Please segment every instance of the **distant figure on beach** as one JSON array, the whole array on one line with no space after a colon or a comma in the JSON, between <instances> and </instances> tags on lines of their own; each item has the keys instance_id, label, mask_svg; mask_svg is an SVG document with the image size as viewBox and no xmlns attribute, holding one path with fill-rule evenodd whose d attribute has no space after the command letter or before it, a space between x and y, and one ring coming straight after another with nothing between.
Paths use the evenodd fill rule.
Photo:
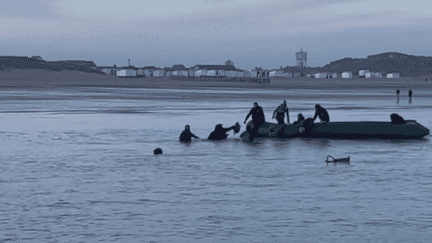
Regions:
<instances>
[{"instance_id":1,"label":"distant figure on beach","mask_svg":"<svg viewBox=\"0 0 432 243\"><path fill-rule=\"evenodd\" d=\"M302 123L305 119L303 115L300 113L298 115L297 121L293 122L293 124L298 124Z\"/></svg>"},{"instance_id":2,"label":"distant figure on beach","mask_svg":"<svg viewBox=\"0 0 432 243\"><path fill-rule=\"evenodd\" d=\"M398 89L396 91L397 97L397 101L399 104L399 98L400 90Z\"/></svg>"},{"instance_id":3,"label":"distant figure on beach","mask_svg":"<svg viewBox=\"0 0 432 243\"><path fill-rule=\"evenodd\" d=\"M246 124L246 122L251 115L252 115L252 123L253 127L249 130L249 140L252 141L256 137L260 126L265 123L265 116L263 110L261 106L259 106L257 102L254 102L253 108L250 111L247 115L244 121L244 124Z\"/></svg>"},{"instance_id":4,"label":"distant figure on beach","mask_svg":"<svg viewBox=\"0 0 432 243\"><path fill-rule=\"evenodd\" d=\"M412 97L413 93L411 89L410 89L408 93L409 99L409 103L413 102L412 101Z\"/></svg>"},{"instance_id":5,"label":"distant figure on beach","mask_svg":"<svg viewBox=\"0 0 432 243\"><path fill-rule=\"evenodd\" d=\"M185 130L180 134L179 141L185 143L190 143L192 139L192 137L196 138L198 139L199 137L193 134L190 130L190 125L186 125L185 128Z\"/></svg>"},{"instance_id":6,"label":"distant figure on beach","mask_svg":"<svg viewBox=\"0 0 432 243\"><path fill-rule=\"evenodd\" d=\"M289 117L289 110L287 106L286 100L284 100L283 103L276 108L273 113L272 119L274 119L276 116L276 119L279 125L284 124L284 118L286 112L287 118L287 123L290 124Z\"/></svg>"},{"instance_id":7,"label":"distant figure on beach","mask_svg":"<svg viewBox=\"0 0 432 243\"><path fill-rule=\"evenodd\" d=\"M227 138L228 136L227 132L231 130L234 130L234 134L238 133L240 130L240 124L237 122L236 124L230 127L226 128L224 128L222 124L217 124L215 127L214 131L210 133L209 137L208 135L208 140L222 140Z\"/></svg>"},{"instance_id":8,"label":"distant figure on beach","mask_svg":"<svg viewBox=\"0 0 432 243\"><path fill-rule=\"evenodd\" d=\"M316 104L315 109L315 114L313 118L312 117L312 121L313 123L318 116L320 120L325 123L329 123L330 119L329 120L329 115L326 109L321 106L318 104Z\"/></svg>"}]
</instances>

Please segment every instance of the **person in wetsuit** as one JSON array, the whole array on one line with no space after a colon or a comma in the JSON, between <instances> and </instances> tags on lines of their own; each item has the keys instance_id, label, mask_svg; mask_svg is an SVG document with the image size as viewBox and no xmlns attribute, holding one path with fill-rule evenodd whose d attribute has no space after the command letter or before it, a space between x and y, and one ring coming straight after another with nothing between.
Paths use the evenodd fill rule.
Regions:
<instances>
[{"instance_id":1,"label":"person in wetsuit","mask_svg":"<svg viewBox=\"0 0 432 243\"><path fill-rule=\"evenodd\" d=\"M190 126L188 125L186 125L185 128L185 130L180 134L179 141L185 143L190 143L192 139L191 138L193 137L198 139L199 137L193 134L190 130Z\"/></svg>"},{"instance_id":2,"label":"person in wetsuit","mask_svg":"<svg viewBox=\"0 0 432 243\"><path fill-rule=\"evenodd\" d=\"M254 106L253 107L247 115L244 121L244 123L245 125L247 120L252 114L252 122L253 126L252 129L248 130L249 132L249 137L250 141L254 141L252 140L258 135L258 131L260 126L265 123L265 116L263 110L261 106L259 106L257 102L254 102Z\"/></svg>"},{"instance_id":3,"label":"person in wetsuit","mask_svg":"<svg viewBox=\"0 0 432 243\"><path fill-rule=\"evenodd\" d=\"M274 110L272 118L274 119L276 116L276 120L277 120L279 125L284 124L284 117L286 112L287 118L287 123L290 124L289 117L289 110L287 106L286 100L284 100L282 104L277 107L276 110Z\"/></svg>"},{"instance_id":4,"label":"person in wetsuit","mask_svg":"<svg viewBox=\"0 0 432 243\"><path fill-rule=\"evenodd\" d=\"M236 124L228 128L224 128L222 124L217 124L214 131L210 133L209 137L208 135L208 140L221 140L227 138L228 136L227 132L231 130L234 130L234 134L239 132L240 130L240 126L238 122Z\"/></svg>"},{"instance_id":5,"label":"person in wetsuit","mask_svg":"<svg viewBox=\"0 0 432 243\"><path fill-rule=\"evenodd\" d=\"M293 124L298 124L302 123L305 119L303 115L300 113L299 112L297 121L293 122Z\"/></svg>"},{"instance_id":6,"label":"person in wetsuit","mask_svg":"<svg viewBox=\"0 0 432 243\"><path fill-rule=\"evenodd\" d=\"M325 123L329 123L330 119L329 120L329 115L326 109L321 106L318 104L316 104L315 109L315 114L313 118L312 117L312 121L313 123L318 116L320 120Z\"/></svg>"}]
</instances>

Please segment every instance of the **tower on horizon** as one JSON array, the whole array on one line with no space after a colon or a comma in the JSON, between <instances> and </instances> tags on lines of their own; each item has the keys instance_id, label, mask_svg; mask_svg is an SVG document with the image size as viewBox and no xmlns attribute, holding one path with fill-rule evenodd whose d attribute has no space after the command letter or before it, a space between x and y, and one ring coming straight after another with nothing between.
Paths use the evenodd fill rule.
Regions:
<instances>
[{"instance_id":1,"label":"tower on horizon","mask_svg":"<svg viewBox=\"0 0 432 243\"><path fill-rule=\"evenodd\" d=\"M302 52L302 46L300 52L296 52L296 66L305 67L307 66L307 52Z\"/></svg>"}]
</instances>

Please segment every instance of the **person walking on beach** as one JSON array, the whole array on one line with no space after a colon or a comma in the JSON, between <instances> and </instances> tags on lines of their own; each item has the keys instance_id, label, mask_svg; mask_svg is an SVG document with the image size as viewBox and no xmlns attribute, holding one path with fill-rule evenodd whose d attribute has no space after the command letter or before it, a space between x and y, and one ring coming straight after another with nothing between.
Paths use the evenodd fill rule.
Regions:
<instances>
[{"instance_id":1,"label":"person walking on beach","mask_svg":"<svg viewBox=\"0 0 432 243\"><path fill-rule=\"evenodd\" d=\"M185 130L180 134L179 141L185 143L190 143L192 139L192 137L199 139L199 137L193 134L190 130L190 125L186 125L185 128Z\"/></svg>"},{"instance_id":2,"label":"person walking on beach","mask_svg":"<svg viewBox=\"0 0 432 243\"><path fill-rule=\"evenodd\" d=\"M290 124L289 115L289 110L287 106L286 100L284 100L283 103L276 108L273 113L272 119L274 119L276 116L276 120L277 120L279 125L284 124L284 117L286 112L287 118L287 123Z\"/></svg>"},{"instance_id":3,"label":"person walking on beach","mask_svg":"<svg viewBox=\"0 0 432 243\"><path fill-rule=\"evenodd\" d=\"M408 93L409 99L409 103L413 102L412 101L412 97L413 93L411 89L410 89Z\"/></svg>"},{"instance_id":4,"label":"person walking on beach","mask_svg":"<svg viewBox=\"0 0 432 243\"><path fill-rule=\"evenodd\" d=\"M329 123L329 115L326 109L321 106L318 104L316 104L315 109L315 114L313 118L312 117L312 122L315 121L316 118L319 117L321 121L325 123Z\"/></svg>"},{"instance_id":5,"label":"person walking on beach","mask_svg":"<svg viewBox=\"0 0 432 243\"><path fill-rule=\"evenodd\" d=\"M398 89L396 90L397 98L397 103L399 103L399 98L400 90Z\"/></svg>"},{"instance_id":6,"label":"person walking on beach","mask_svg":"<svg viewBox=\"0 0 432 243\"><path fill-rule=\"evenodd\" d=\"M247 115L244 121L244 124L246 124L246 122L251 115L252 115L252 123L253 127L250 129L249 134L249 140L252 141L258 135L258 131L260 126L265 123L265 116L263 110L261 106L259 106L257 102L254 102L253 108L250 111Z\"/></svg>"}]
</instances>

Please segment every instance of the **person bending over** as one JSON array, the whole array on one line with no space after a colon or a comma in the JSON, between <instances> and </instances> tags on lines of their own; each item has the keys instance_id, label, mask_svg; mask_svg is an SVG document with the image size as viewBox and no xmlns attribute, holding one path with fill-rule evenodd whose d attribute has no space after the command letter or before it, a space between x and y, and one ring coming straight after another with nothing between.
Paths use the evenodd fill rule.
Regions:
<instances>
[{"instance_id":1,"label":"person bending over","mask_svg":"<svg viewBox=\"0 0 432 243\"><path fill-rule=\"evenodd\" d=\"M236 124L228 128L224 128L222 124L217 124L214 131L210 133L209 137L208 135L208 140L221 140L227 138L228 136L227 132L231 130L234 130L234 134L239 132L240 130L240 124L237 122Z\"/></svg>"},{"instance_id":2,"label":"person bending over","mask_svg":"<svg viewBox=\"0 0 432 243\"><path fill-rule=\"evenodd\" d=\"M329 115L326 109L321 106L318 104L316 104L315 107L315 114L313 118L312 117L312 121L313 123L318 116L320 120L325 123L329 123L330 119L329 120Z\"/></svg>"}]
</instances>

